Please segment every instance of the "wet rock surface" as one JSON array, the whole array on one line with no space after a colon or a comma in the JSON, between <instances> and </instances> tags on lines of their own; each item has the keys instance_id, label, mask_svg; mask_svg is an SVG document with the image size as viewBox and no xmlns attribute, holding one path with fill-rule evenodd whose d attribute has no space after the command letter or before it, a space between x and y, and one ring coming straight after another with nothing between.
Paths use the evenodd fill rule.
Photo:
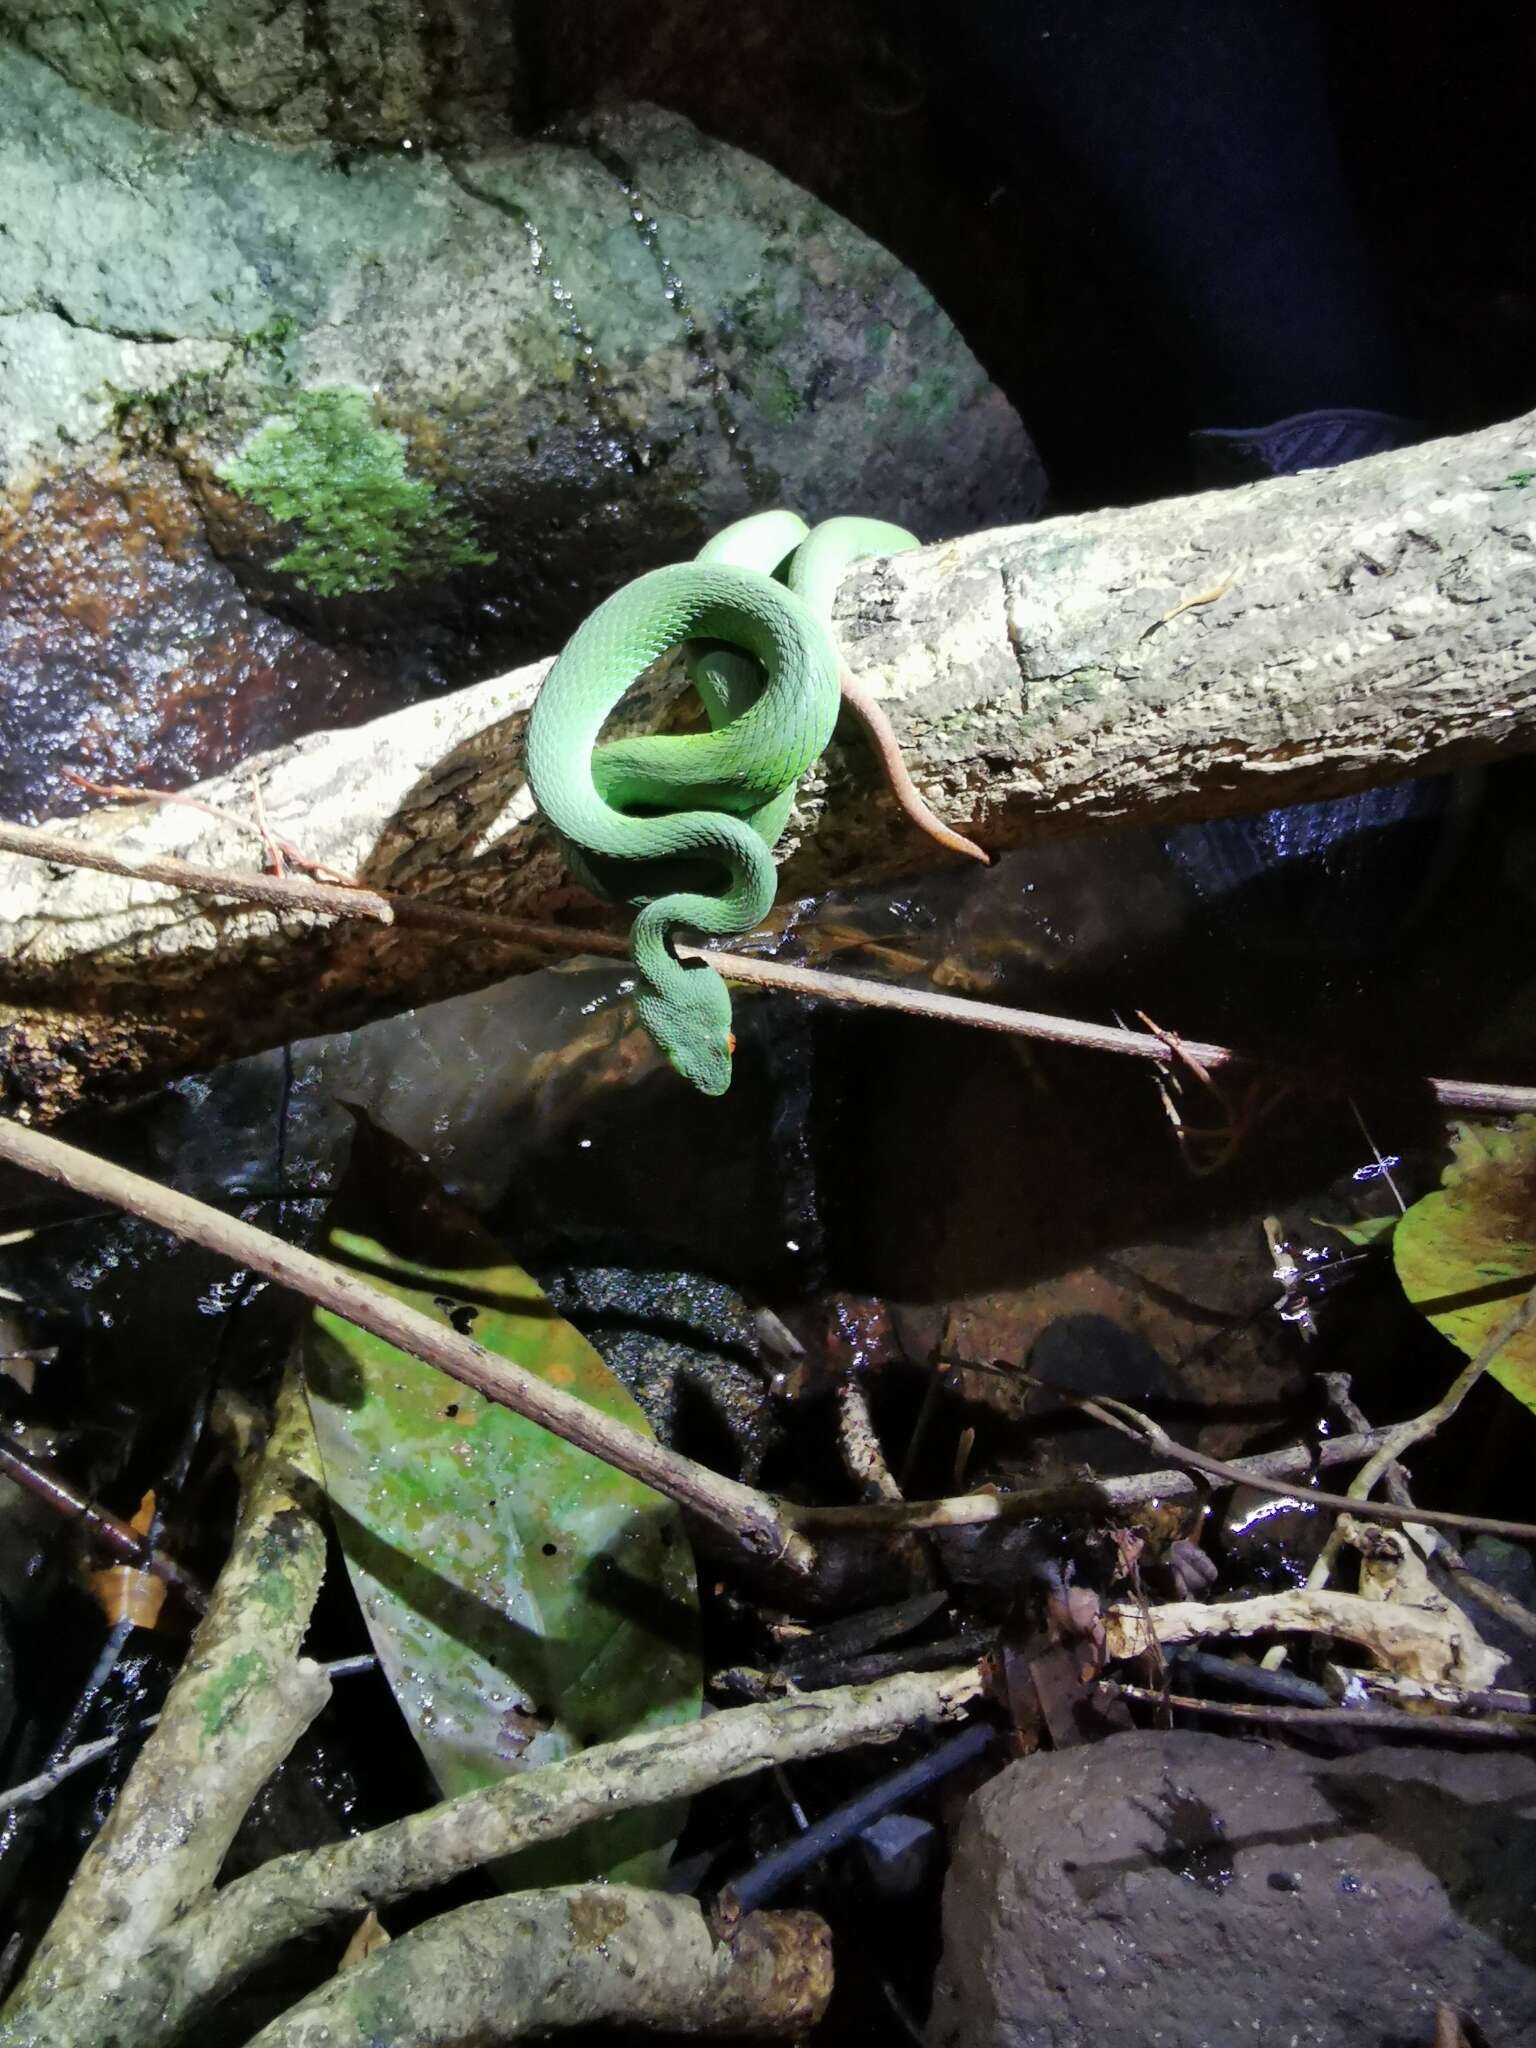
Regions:
<instances>
[{"instance_id":1,"label":"wet rock surface","mask_svg":"<svg viewBox=\"0 0 1536 2048\"><path fill-rule=\"evenodd\" d=\"M244 0L127 0L108 9L81 8L71 0L12 0L0 13L0 24L27 50L76 87L127 115L172 131L216 124L287 143L327 135L356 144L389 142L414 134L464 141L503 129L517 79L512 0L323 0L319 8L284 3L253 10Z\"/></svg>"},{"instance_id":2,"label":"wet rock surface","mask_svg":"<svg viewBox=\"0 0 1536 2048\"><path fill-rule=\"evenodd\" d=\"M232 763L284 736L297 716L316 725L355 724L390 693L389 674L356 650L330 644L254 603L209 543L198 506L172 462L145 452L53 477L33 491L0 501L0 579L6 623L0 629L0 727L12 737L0 766L0 815L77 809L87 796L63 777L67 769L99 784L179 786L199 778L208 762Z\"/></svg>"},{"instance_id":3,"label":"wet rock surface","mask_svg":"<svg viewBox=\"0 0 1536 2048\"><path fill-rule=\"evenodd\" d=\"M688 557L716 528L756 508L791 501L812 519L852 508L880 512L930 539L1029 516L1043 483L1024 429L927 292L894 258L778 173L653 106L609 109L565 123L558 140L503 141L470 154L411 146L347 156L326 142L282 148L211 128L171 134L87 97L34 57L0 47L0 517L10 532L0 576L1 662L23 685L3 720L11 771L0 804L12 816L79 807L64 765L101 780L183 781L314 726L348 721L550 652L595 602L644 569Z\"/></svg>"},{"instance_id":4,"label":"wet rock surface","mask_svg":"<svg viewBox=\"0 0 1536 2048\"><path fill-rule=\"evenodd\" d=\"M1241 2041L1268 2048L1359 2048L1360 2043L1428 2042L1441 2000L1498 2043L1536 2035L1536 1760L1510 1754L1383 1748L1327 1759L1224 1736L1136 1732L1091 1746L1018 1760L975 1795L965 1815L945 1895L945 1951L927 2038L934 2048L1055 2048L1067 2043L1111 2040L1125 2048L1192 2048Z\"/></svg>"}]
</instances>

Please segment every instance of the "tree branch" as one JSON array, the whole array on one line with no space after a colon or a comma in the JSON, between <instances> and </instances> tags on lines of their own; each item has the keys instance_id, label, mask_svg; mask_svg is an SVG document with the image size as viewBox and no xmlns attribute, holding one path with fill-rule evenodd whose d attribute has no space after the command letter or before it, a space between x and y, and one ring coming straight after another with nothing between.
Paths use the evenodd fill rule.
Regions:
<instances>
[{"instance_id":1,"label":"tree branch","mask_svg":"<svg viewBox=\"0 0 1536 2048\"><path fill-rule=\"evenodd\" d=\"M271 1435L258 1460L232 1547L182 1670L110 1816L84 1855L62 1905L5 2013L21 2040L37 2014L85 1983L97 2003L139 1970L145 1950L209 1893L233 1836L257 1792L330 1696L330 1682L322 1667L298 1656L324 1569L326 1537L319 1511L318 1463L304 1394L295 1374L285 1383Z\"/></svg>"},{"instance_id":2,"label":"tree branch","mask_svg":"<svg viewBox=\"0 0 1536 2048\"><path fill-rule=\"evenodd\" d=\"M258 2033L250 2048L420 2048L489 2048L574 2027L770 2037L801 2037L820 2020L832 1992L831 1932L809 1912L757 1914L727 1943L715 1943L697 1902L628 1886L587 1885L513 1894L440 1915L343 1971Z\"/></svg>"},{"instance_id":3,"label":"tree branch","mask_svg":"<svg viewBox=\"0 0 1536 2048\"><path fill-rule=\"evenodd\" d=\"M432 1319L345 1269L210 1206L42 1133L0 1119L0 1157L100 1201L110 1203L255 1270L416 1357L673 1499L751 1558L804 1578L813 1569L814 1550L783 1516L772 1497L718 1475Z\"/></svg>"},{"instance_id":4,"label":"tree branch","mask_svg":"<svg viewBox=\"0 0 1536 2048\"><path fill-rule=\"evenodd\" d=\"M982 1688L973 1668L895 1677L872 1685L801 1694L767 1704L726 1710L697 1723L652 1731L593 1747L561 1763L520 1772L360 1837L275 1859L230 1885L165 1937L142 1961L147 1976L173 1987L155 2041L168 2040L293 1938L423 1890L536 1843L557 1839L592 1819L685 1797L777 1764L895 1738L915 1727L958 1717ZM72 2048L87 2048L103 2035L71 2036Z\"/></svg>"},{"instance_id":5,"label":"tree branch","mask_svg":"<svg viewBox=\"0 0 1536 2048\"><path fill-rule=\"evenodd\" d=\"M512 919L447 903L318 882L304 875L273 876L208 870L167 857L148 864L29 827L0 823L0 849L66 868L76 866L135 879L153 866L154 877L200 897L386 923L459 941L466 937L505 948L509 963L540 955L628 958L628 943L616 933ZM1152 1061L1168 1068L1191 1060L1207 1073L1253 1062L1235 1048L1079 1019L795 965L753 955L682 945L677 950L684 959L707 959L729 982L842 1006L894 1012L935 1022ZM1512 1115L1536 1110L1536 1087L1426 1077L1417 1083L1445 1107Z\"/></svg>"}]
</instances>

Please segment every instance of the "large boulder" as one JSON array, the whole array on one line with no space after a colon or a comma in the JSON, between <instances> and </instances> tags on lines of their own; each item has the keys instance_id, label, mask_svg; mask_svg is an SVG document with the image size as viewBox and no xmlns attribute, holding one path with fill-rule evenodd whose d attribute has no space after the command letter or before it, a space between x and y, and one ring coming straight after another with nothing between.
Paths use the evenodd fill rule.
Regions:
<instances>
[{"instance_id":1,"label":"large boulder","mask_svg":"<svg viewBox=\"0 0 1536 2048\"><path fill-rule=\"evenodd\" d=\"M330 139L281 147L220 128L157 128L82 91L28 53L0 48L0 682L0 814L33 814L79 801L58 771L148 784L205 775L297 731L342 722L551 651L592 603L643 569L692 554L710 531L752 509L789 501L811 518L854 508L899 520L927 539L1030 515L1043 483L1025 432L927 292L893 257L773 170L651 106L600 111L556 139L439 151L412 140L346 153Z\"/></svg>"},{"instance_id":2,"label":"large boulder","mask_svg":"<svg viewBox=\"0 0 1536 2048\"><path fill-rule=\"evenodd\" d=\"M0 0L0 30L71 83L118 110L167 129L232 128L288 143L322 137L351 144L431 137L443 144L495 138L504 131L508 110L520 96L513 0L357 0L275 0L256 8L247 0L113 0L110 6L82 7L77 0Z\"/></svg>"},{"instance_id":3,"label":"large boulder","mask_svg":"<svg viewBox=\"0 0 1536 2048\"><path fill-rule=\"evenodd\" d=\"M1374 1749L1327 1759L1255 1742L1193 1732L1141 1732L1013 1762L968 1804L944 1898L944 1953L928 2035L931 2048L1230 2048L1361 2048L1362 2043L1430 2043L1442 2001L1495 2044L1536 2038L1536 1758L1438 1747Z\"/></svg>"}]
</instances>

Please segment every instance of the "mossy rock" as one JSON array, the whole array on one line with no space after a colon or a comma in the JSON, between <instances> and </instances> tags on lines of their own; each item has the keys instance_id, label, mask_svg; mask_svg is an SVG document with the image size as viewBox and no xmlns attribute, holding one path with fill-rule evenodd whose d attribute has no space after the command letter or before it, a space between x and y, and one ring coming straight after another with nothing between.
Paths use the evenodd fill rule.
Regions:
<instances>
[{"instance_id":1,"label":"mossy rock","mask_svg":"<svg viewBox=\"0 0 1536 2048\"><path fill-rule=\"evenodd\" d=\"M300 588L320 596L387 590L400 583L435 579L472 564L490 565L496 556L478 544L472 521L448 508L432 485L409 471L404 437L376 424L373 403L364 391L339 387L298 391L286 411L261 425L219 475L239 496L260 506L276 520L297 527L300 538L271 565L291 576Z\"/></svg>"}]
</instances>

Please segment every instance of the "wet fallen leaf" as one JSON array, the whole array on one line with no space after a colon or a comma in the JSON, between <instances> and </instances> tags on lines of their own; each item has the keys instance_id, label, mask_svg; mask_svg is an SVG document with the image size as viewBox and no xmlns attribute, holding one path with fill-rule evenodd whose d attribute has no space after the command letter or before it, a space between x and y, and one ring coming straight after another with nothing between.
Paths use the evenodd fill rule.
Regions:
<instances>
[{"instance_id":1,"label":"wet fallen leaf","mask_svg":"<svg viewBox=\"0 0 1536 2048\"><path fill-rule=\"evenodd\" d=\"M162 1578L138 1566L119 1564L91 1572L87 1581L90 1590L111 1625L126 1621L139 1628L152 1629L156 1624L166 1597L167 1586ZM156 1506L156 1495L153 1490L144 1493L139 1508L128 1524L137 1535L148 1536L153 1525Z\"/></svg>"},{"instance_id":2,"label":"wet fallen leaf","mask_svg":"<svg viewBox=\"0 0 1536 2048\"><path fill-rule=\"evenodd\" d=\"M1400 1218L1392 1242L1396 1270L1409 1300L1466 1355L1473 1357L1536 1282L1536 1116L1527 1115L1499 1125L1456 1125L1452 1158L1438 1190L1422 1198ZM1492 1376L1529 1407L1536 1409L1536 1330L1528 1329L1505 1344L1489 1369Z\"/></svg>"},{"instance_id":3,"label":"wet fallen leaf","mask_svg":"<svg viewBox=\"0 0 1536 2048\"><path fill-rule=\"evenodd\" d=\"M315 1310L304 1345L310 1401L338 1534L381 1665L441 1790L451 1795L624 1734L697 1718L701 1699L693 1560L675 1507L648 1488L337 1317ZM410 1152L361 1123L350 1172L330 1226L328 1255L379 1288L646 1434L644 1416L591 1347L472 1218L449 1203ZM601 1874L637 1884L659 1880L680 1816L674 1811L638 1811L512 1860L506 1880L521 1885L569 1883Z\"/></svg>"}]
</instances>

